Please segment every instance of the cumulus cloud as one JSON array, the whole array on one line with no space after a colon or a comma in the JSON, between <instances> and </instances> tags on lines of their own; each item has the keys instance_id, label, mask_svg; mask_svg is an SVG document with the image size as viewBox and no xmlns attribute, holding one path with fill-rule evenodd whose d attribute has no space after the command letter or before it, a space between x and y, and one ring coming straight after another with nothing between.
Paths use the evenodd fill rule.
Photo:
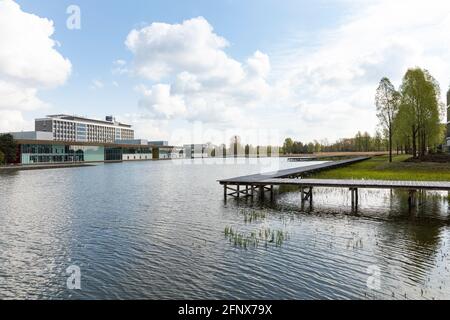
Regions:
<instances>
[{"instance_id":1,"label":"cumulus cloud","mask_svg":"<svg viewBox=\"0 0 450 320\"><path fill-rule=\"evenodd\" d=\"M27 128L32 128L33 124L32 121L28 121L23 118L22 112L18 111L10 110L4 110L0 109L0 132L10 132L19 130Z\"/></svg>"},{"instance_id":2,"label":"cumulus cloud","mask_svg":"<svg viewBox=\"0 0 450 320\"><path fill-rule=\"evenodd\" d=\"M268 75L270 71L270 60L268 55L261 52L260 51L256 51L252 57L248 58L247 62L248 66L249 71L250 69L250 74L253 74L259 77L266 78Z\"/></svg>"},{"instance_id":3,"label":"cumulus cloud","mask_svg":"<svg viewBox=\"0 0 450 320\"><path fill-rule=\"evenodd\" d=\"M198 75L200 79L205 81L234 83L242 79L244 75L240 63L230 57L222 50L228 46L228 41L214 33L212 26L202 17L192 19L187 20L180 24L154 23L139 30L132 30L129 34L125 43L127 47L134 55L135 70L137 74L148 79L158 81L183 71Z\"/></svg>"},{"instance_id":4,"label":"cumulus cloud","mask_svg":"<svg viewBox=\"0 0 450 320\"><path fill-rule=\"evenodd\" d=\"M266 81L270 68L269 56L257 50L244 64L230 57L225 51L229 44L227 40L215 33L213 28L202 16L185 21L180 24L155 23L138 30L132 30L129 34L125 43L127 47L133 54L132 70L137 76L155 83L151 89L141 90L142 95L139 104L156 116L168 119L179 119L217 124L236 121L242 119L243 109L254 107L263 99L269 95L271 88ZM164 84L160 81L169 81L170 85Z\"/></svg>"},{"instance_id":5,"label":"cumulus cloud","mask_svg":"<svg viewBox=\"0 0 450 320\"><path fill-rule=\"evenodd\" d=\"M37 97L39 89L53 88L64 83L71 73L71 62L62 56L55 48L57 44L51 37L54 32L53 21L22 11L19 5L11 0L0 0L0 97L0 110L4 110L2 116L1 130L19 128L24 122L20 111L36 109L47 105Z\"/></svg>"},{"instance_id":6,"label":"cumulus cloud","mask_svg":"<svg viewBox=\"0 0 450 320\"><path fill-rule=\"evenodd\" d=\"M294 47L289 55L282 57L285 61L284 70L289 70L286 74L288 84L293 90L295 100L308 109L301 121L302 126L314 125L314 121L324 123L330 119L341 121L337 131L325 129L322 135L334 138L352 134L357 130L374 131L376 124L376 119L373 99L375 90L380 79L385 76L390 77L396 85L400 85L402 77L408 68L418 66L428 69L446 89L450 79L450 67L446 58L450 55L450 5L449 1L431 0L426 2L405 0L391 1L364 1L365 6L357 5L353 13L337 28L323 32L318 36L321 40L317 46L309 50ZM317 116L311 119L311 114ZM347 116L342 117L343 111Z\"/></svg>"},{"instance_id":7,"label":"cumulus cloud","mask_svg":"<svg viewBox=\"0 0 450 320\"><path fill-rule=\"evenodd\" d=\"M141 86L136 89L142 93L143 97L140 102L141 106L148 109L154 117L159 118L164 118L169 119L186 113L186 107L184 101L182 97L178 95L171 95L171 86L166 84L156 84L149 89L144 86Z\"/></svg>"},{"instance_id":8,"label":"cumulus cloud","mask_svg":"<svg viewBox=\"0 0 450 320\"><path fill-rule=\"evenodd\" d=\"M374 132L377 124L374 103L375 90L381 77L388 76L398 87L407 68L418 66L428 69L438 80L445 90L449 83L450 65L447 61L450 53L450 2L441 0L431 0L426 2L415 0L369 0L362 2L346 2L349 14L328 30L311 30L311 37L315 38L314 46L301 46L303 42L295 40L284 45L290 50L274 51L269 55L258 50L240 63L226 53L229 42L215 32L212 26L202 17L187 20L179 24L156 23L130 32L125 43L127 47L133 54L133 61L128 65L132 72L143 80L151 83L150 89L143 92L139 105L165 119L179 119L209 123L217 127L223 124L244 128L255 127L268 127L279 130L282 136L289 133L302 140L325 139L333 140L354 134L358 130ZM155 94L156 85L162 85L163 93Z\"/></svg>"}]
</instances>

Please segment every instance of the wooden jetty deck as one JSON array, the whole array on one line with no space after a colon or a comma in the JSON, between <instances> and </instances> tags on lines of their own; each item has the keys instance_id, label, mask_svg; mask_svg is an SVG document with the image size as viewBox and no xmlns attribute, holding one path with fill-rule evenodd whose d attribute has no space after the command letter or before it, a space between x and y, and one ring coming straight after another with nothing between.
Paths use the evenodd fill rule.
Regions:
<instances>
[{"instance_id":1,"label":"wooden jetty deck","mask_svg":"<svg viewBox=\"0 0 450 320\"><path fill-rule=\"evenodd\" d=\"M249 185L265 180L269 179L282 178L293 178L302 176L316 172L329 169L333 169L349 165L355 163L370 159L370 157L357 157L357 158L342 160L341 161L329 162L319 164L286 169L281 170L272 172L250 175L237 177L229 179L225 179L219 180L219 183L223 185Z\"/></svg>"},{"instance_id":2,"label":"wooden jetty deck","mask_svg":"<svg viewBox=\"0 0 450 320\"><path fill-rule=\"evenodd\" d=\"M351 191L351 200L352 208L357 208L359 203L358 189L364 188L371 189L397 189L409 191L409 196L408 201L410 208L416 206L416 195L417 191L433 190L438 191L446 191L450 192L450 182L444 181L399 181L377 180L355 180L333 179L312 179L302 178L307 175L319 171L332 169L348 165L368 159L368 157L357 158L302 167L283 170L276 172L265 174L259 174L239 177L223 180L219 180L220 184L224 185L224 197L231 196L236 198L245 197L253 197L257 192L262 199L266 192L270 192L270 196L273 201L274 194L274 186L279 186L286 185L299 187L301 195L302 206L308 199L312 204L313 194L313 188L318 187L347 188Z\"/></svg>"},{"instance_id":3,"label":"wooden jetty deck","mask_svg":"<svg viewBox=\"0 0 450 320\"><path fill-rule=\"evenodd\" d=\"M307 157L290 157L286 160L289 162L297 162L314 161L319 161L321 160L317 157L313 156Z\"/></svg>"}]
</instances>

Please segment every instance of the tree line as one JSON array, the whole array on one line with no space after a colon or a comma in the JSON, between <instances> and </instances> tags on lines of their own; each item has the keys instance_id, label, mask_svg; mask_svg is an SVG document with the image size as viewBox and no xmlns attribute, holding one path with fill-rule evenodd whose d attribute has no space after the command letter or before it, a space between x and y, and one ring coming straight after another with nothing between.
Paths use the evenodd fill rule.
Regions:
<instances>
[{"instance_id":1,"label":"tree line","mask_svg":"<svg viewBox=\"0 0 450 320\"><path fill-rule=\"evenodd\" d=\"M366 132L358 132L355 137L341 139L330 145L326 140L321 142L316 141L305 143L286 138L280 152L287 154L296 154L320 152L354 152L389 151L389 161L392 161L392 152L412 154L415 158L423 158L427 153L437 151L438 147L443 144L446 126L441 123L441 117L445 111L445 106L440 100L441 93L439 85L435 78L426 70L419 68L414 68L407 70L398 91L387 77L382 78L376 91L375 102L380 128L373 136Z\"/></svg>"},{"instance_id":2,"label":"tree line","mask_svg":"<svg viewBox=\"0 0 450 320\"><path fill-rule=\"evenodd\" d=\"M280 152L284 154L304 154L320 152L358 152L387 151L387 142L380 132L376 132L372 137L367 131L363 133L359 132L352 138L344 138L330 144L325 140L321 142L317 141L306 143L299 141L295 141L290 138L286 138Z\"/></svg>"},{"instance_id":3,"label":"tree line","mask_svg":"<svg viewBox=\"0 0 450 320\"><path fill-rule=\"evenodd\" d=\"M12 135L8 134L2 134L4 135L0 135L0 164L11 163L13 163L16 159L17 147Z\"/></svg>"},{"instance_id":4,"label":"tree line","mask_svg":"<svg viewBox=\"0 0 450 320\"><path fill-rule=\"evenodd\" d=\"M378 119L388 141L389 161L392 162L392 150L396 148L412 155L416 158L421 158L431 151L436 151L438 146L442 144L444 139L445 126L440 121L441 116L445 110L445 105L439 101L441 93L439 85L435 78L426 70L419 68L414 68L407 71L398 90L396 90L394 86L388 78L382 78L376 91L375 101Z\"/></svg>"},{"instance_id":5,"label":"tree line","mask_svg":"<svg viewBox=\"0 0 450 320\"><path fill-rule=\"evenodd\" d=\"M212 145L208 148L207 153L212 157L243 157L241 156L249 157L251 156L264 157L278 156L280 147L276 146L259 146L261 145L254 146L250 144L242 144L240 136L236 135L230 139L230 143L228 147L224 144L217 146L212 146Z\"/></svg>"}]
</instances>

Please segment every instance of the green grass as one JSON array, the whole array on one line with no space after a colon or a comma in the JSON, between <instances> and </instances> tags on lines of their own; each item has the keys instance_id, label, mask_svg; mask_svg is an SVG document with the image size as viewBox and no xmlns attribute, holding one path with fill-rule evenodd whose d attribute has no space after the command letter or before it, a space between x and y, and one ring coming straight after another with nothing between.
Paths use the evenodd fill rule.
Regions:
<instances>
[{"instance_id":1,"label":"green grass","mask_svg":"<svg viewBox=\"0 0 450 320\"><path fill-rule=\"evenodd\" d=\"M369 160L354 164L346 167L320 172L309 177L311 178L330 179L360 179L391 180L406 180L429 181L450 181L450 163L439 163L423 162L419 163L413 162L403 162L411 157L407 155L394 156L393 163L388 163L388 156L381 156L375 157Z\"/></svg>"}]
</instances>

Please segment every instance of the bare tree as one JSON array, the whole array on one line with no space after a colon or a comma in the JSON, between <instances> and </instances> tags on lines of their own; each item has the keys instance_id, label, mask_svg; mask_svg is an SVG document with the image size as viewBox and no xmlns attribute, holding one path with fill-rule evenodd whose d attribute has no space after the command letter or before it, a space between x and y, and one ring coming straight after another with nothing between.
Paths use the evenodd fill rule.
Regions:
<instances>
[{"instance_id":1,"label":"bare tree","mask_svg":"<svg viewBox=\"0 0 450 320\"><path fill-rule=\"evenodd\" d=\"M394 128L394 120L397 115L399 108L400 98L400 94L396 91L394 87L388 78L384 77L381 80L376 92L375 101L376 106L377 110L377 116L379 119L381 126L386 130L388 137L389 162L392 162L392 144Z\"/></svg>"}]
</instances>

